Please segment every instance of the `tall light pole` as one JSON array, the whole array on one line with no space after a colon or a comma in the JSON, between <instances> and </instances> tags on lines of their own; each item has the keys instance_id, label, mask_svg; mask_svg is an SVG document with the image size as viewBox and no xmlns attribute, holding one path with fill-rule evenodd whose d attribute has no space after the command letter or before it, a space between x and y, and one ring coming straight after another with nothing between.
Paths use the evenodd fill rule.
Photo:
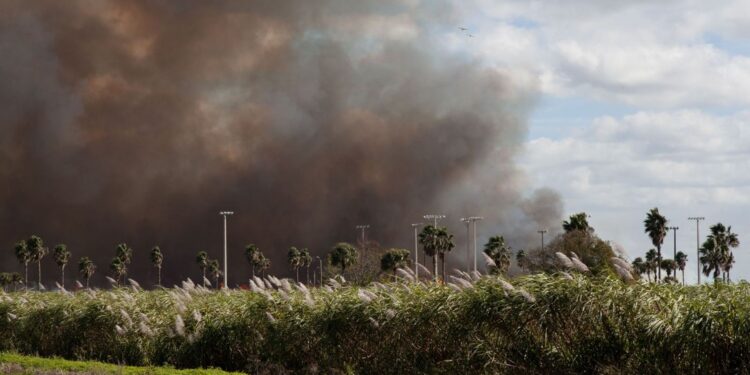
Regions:
<instances>
[{"instance_id":1,"label":"tall light pole","mask_svg":"<svg viewBox=\"0 0 750 375\"><path fill-rule=\"evenodd\" d=\"M467 272L471 271L470 270L471 261L470 254L471 254L470 249L470 229L471 223L468 218L461 218L460 221L465 223L466 225L467 232L466 233L466 260Z\"/></svg>"},{"instance_id":2,"label":"tall light pole","mask_svg":"<svg viewBox=\"0 0 750 375\"><path fill-rule=\"evenodd\" d=\"M673 261L676 257L676 246L677 234L677 230L680 228L678 227L667 227L668 230L672 230L673 231L674 239L673 259Z\"/></svg>"},{"instance_id":3,"label":"tall light pole","mask_svg":"<svg viewBox=\"0 0 750 375\"><path fill-rule=\"evenodd\" d=\"M319 260L320 284L321 288L323 285L323 266L322 259L318 256L315 257Z\"/></svg>"},{"instance_id":4,"label":"tall light pole","mask_svg":"<svg viewBox=\"0 0 750 375\"><path fill-rule=\"evenodd\" d=\"M538 230L537 233L540 233L541 237L541 248L543 252L544 250L544 234L548 232L547 231L546 229L541 229L543 230Z\"/></svg>"},{"instance_id":5,"label":"tall light pole","mask_svg":"<svg viewBox=\"0 0 750 375\"><path fill-rule=\"evenodd\" d=\"M365 230L371 227L369 226L371 225L357 225L356 228L357 229L361 230L361 242L364 249L365 243Z\"/></svg>"},{"instance_id":6,"label":"tall light pole","mask_svg":"<svg viewBox=\"0 0 750 375\"><path fill-rule=\"evenodd\" d=\"M687 219L696 221L696 253L697 275L697 283L699 286L700 282L701 269L700 266L700 248L699 239L700 227L699 225L700 221L705 220L705 217L690 217Z\"/></svg>"},{"instance_id":7,"label":"tall light pole","mask_svg":"<svg viewBox=\"0 0 750 375\"><path fill-rule=\"evenodd\" d=\"M228 288L228 281L227 258L227 216L233 215L235 213L232 211L221 211L220 213L223 217L224 230L223 234L224 240L224 261L223 259L224 267L224 289Z\"/></svg>"},{"instance_id":8,"label":"tall light pole","mask_svg":"<svg viewBox=\"0 0 750 375\"><path fill-rule=\"evenodd\" d=\"M415 277L415 281L419 282L418 251L418 228L424 223L412 223L411 226L413 227L414 231L414 259Z\"/></svg>"},{"instance_id":9,"label":"tall light pole","mask_svg":"<svg viewBox=\"0 0 750 375\"><path fill-rule=\"evenodd\" d=\"M483 217L476 216L472 216L467 218L462 218L461 220L467 223L467 237L468 237L469 225L473 225L473 270L476 271L477 269L477 252L476 229L477 224L475 223L484 219ZM469 250L468 239L467 240L467 253ZM468 253L467 258L468 260ZM468 264L467 267L468 269Z\"/></svg>"},{"instance_id":10,"label":"tall light pole","mask_svg":"<svg viewBox=\"0 0 750 375\"><path fill-rule=\"evenodd\" d=\"M446 215L438 214L427 214L423 216L424 219L429 220L433 220L434 226L435 227L437 227L437 222L438 220L446 218Z\"/></svg>"}]
</instances>

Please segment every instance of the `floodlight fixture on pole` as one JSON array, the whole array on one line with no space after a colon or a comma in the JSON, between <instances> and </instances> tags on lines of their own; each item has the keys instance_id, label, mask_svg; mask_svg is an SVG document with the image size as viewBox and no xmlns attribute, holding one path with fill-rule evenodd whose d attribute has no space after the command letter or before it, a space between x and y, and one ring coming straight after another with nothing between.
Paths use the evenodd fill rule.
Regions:
<instances>
[{"instance_id":1,"label":"floodlight fixture on pole","mask_svg":"<svg viewBox=\"0 0 750 375\"><path fill-rule=\"evenodd\" d=\"M224 289L228 288L228 279L227 260L228 262L227 255L227 216L233 215L235 213L232 211L221 211L220 213L223 217L224 230L223 234L224 244L223 248L224 252L224 257L223 261L224 265Z\"/></svg>"},{"instance_id":2,"label":"floodlight fixture on pole","mask_svg":"<svg viewBox=\"0 0 750 375\"><path fill-rule=\"evenodd\" d=\"M415 281L419 282L418 251L418 228L424 224L420 222L421 223L412 223L411 226L413 227L414 231L414 261L415 277Z\"/></svg>"},{"instance_id":3,"label":"floodlight fixture on pole","mask_svg":"<svg viewBox=\"0 0 750 375\"><path fill-rule=\"evenodd\" d=\"M365 230L371 227L370 226L370 225L365 224L363 225L357 225L356 228L357 229L361 230L361 241L363 248L365 245Z\"/></svg>"},{"instance_id":4,"label":"floodlight fixture on pole","mask_svg":"<svg viewBox=\"0 0 750 375\"><path fill-rule=\"evenodd\" d=\"M678 227L667 227L668 230L672 230L673 231L674 239L673 259L674 261L676 258L676 246L677 234L677 230L680 228Z\"/></svg>"},{"instance_id":5,"label":"floodlight fixture on pole","mask_svg":"<svg viewBox=\"0 0 750 375\"><path fill-rule=\"evenodd\" d=\"M469 251L468 236L469 226L473 224L473 270L476 271L477 269L477 255L476 226L476 222L480 221L485 218L477 216L472 216L467 218L462 218L461 221L467 223L467 252ZM468 255L467 258L468 261ZM468 263L467 266L468 269Z\"/></svg>"},{"instance_id":6,"label":"floodlight fixture on pole","mask_svg":"<svg viewBox=\"0 0 750 375\"><path fill-rule=\"evenodd\" d=\"M697 283L699 286L700 282L701 270L700 263L699 258L700 260L700 246L699 242L700 224L699 226L700 221L705 220L705 217L689 217L688 220L694 220L696 223L696 253L697 275Z\"/></svg>"},{"instance_id":7,"label":"floodlight fixture on pole","mask_svg":"<svg viewBox=\"0 0 750 375\"><path fill-rule=\"evenodd\" d=\"M436 228L437 226L437 222L438 220L446 218L446 215L440 214L427 214L423 216L424 219L429 220L433 220L433 224Z\"/></svg>"},{"instance_id":8,"label":"floodlight fixture on pole","mask_svg":"<svg viewBox=\"0 0 750 375\"><path fill-rule=\"evenodd\" d=\"M540 233L541 237L541 248L543 252L544 250L544 234L548 232L547 231L546 229L541 229L543 230L538 230L537 233Z\"/></svg>"}]
</instances>

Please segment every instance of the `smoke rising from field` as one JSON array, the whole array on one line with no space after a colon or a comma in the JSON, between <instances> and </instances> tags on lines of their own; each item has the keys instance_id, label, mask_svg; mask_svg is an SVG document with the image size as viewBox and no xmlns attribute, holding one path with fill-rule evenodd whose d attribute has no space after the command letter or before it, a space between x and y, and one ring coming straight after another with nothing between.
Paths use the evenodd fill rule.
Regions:
<instances>
[{"instance_id":1,"label":"smoke rising from field","mask_svg":"<svg viewBox=\"0 0 750 375\"><path fill-rule=\"evenodd\" d=\"M389 246L410 247L411 224L427 213L446 213L460 249L463 227L458 217L477 214L487 217L480 229L505 234L521 246L535 239L536 228L557 225L562 210L558 195L545 189L532 193L514 162L526 133L525 117L533 100L499 71L454 52L443 37L457 22L448 3L426 5L413 1L302 1L36 1L5 1L0 4L0 232L2 270L18 270L11 249L14 242L33 233L41 235L49 244L67 243L75 258L89 254L99 266L97 278L103 277L118 242L127 242L136 250L130 275L142 279L151 273L146 252L157 243L165 253L165 282L198 274L193 258L200 249L218 258L221 247L221 209L237 212L230 220L230 283L239 283L250 270L240 252L244 244L254 242L272 258L275 272L284 272L287 246L307 247L320 256L336 241L355 241L355 224L371 224L370 238Z\"/></svg>"}]
</instances>

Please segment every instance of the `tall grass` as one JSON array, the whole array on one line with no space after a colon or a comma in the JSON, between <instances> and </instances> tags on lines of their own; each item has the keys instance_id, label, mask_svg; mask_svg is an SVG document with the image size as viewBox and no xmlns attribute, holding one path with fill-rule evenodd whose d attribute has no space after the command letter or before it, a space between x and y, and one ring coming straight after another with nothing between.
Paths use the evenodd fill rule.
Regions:
<instances>
[{"instance_id":1,"label":"tall grass","mask_svg":"<svg viewBox=\"0 0 750 375\"><path fill-rule=\"evenodd\" d=\"M184 368L211 367L260 373L509 373L741 373L750 366L750 288L748 284L689 287L626 282L610 277L597 278L559 273L555 275L532 275L508 281L494 276L453 278L448 285L399 282L360 288L347 285L310 289L272 278L253 286L255 291L209 291L187 282L182 288L144 292L136 287L73 293L16 293L0 295L0 349L30 354L138 365L171 365Z\"/></svg>"}]
</instances>

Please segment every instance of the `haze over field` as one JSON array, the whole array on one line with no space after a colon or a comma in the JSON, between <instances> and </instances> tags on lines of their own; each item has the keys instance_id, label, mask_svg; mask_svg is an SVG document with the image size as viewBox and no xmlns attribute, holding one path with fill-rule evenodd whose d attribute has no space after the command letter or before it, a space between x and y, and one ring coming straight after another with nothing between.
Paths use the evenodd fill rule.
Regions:
<instances>
[{"instance_id":1,"label":"haze over field","mask_svg":"<svg viewBox=\"0 0 750 375\"><path fill-rule=\"evenodd\" d=\"M179 2L59 1L4 1L0 9L0 113L0 203L0 243L5 250L0 257L4 269L17 266L11 251L13 242L37 233L50 245L65 242L76 257L90 255L102 270L94 278L101 279L118 242L126 242L136 250L130 276L142 280L152 271L146 256L152 245L160 245L165 255L165 284L199 274L193 258L200 249L218 258L221 244L220 210L231 209L237 213L230 219L230 284L241 282L250 270L240 252L245 243L257 243L274 261L273 272L288 272L284 260L288 245L307 247L320 256L339 240L355 241L355 224L371 224L369 237L387 246L410 246L411 224L429 212L450 214L447 223L456 233L464 234L460 216L480 214L488 218L481 226L489 232L502 232L516 245L536 243L537 228L557 226L564 212L557 192L530 185L515 163L527 134L526 118L535 100L534 92L506 72L442 43L462 20L461 12L450 2L367 1L363 2L189 1Z\"/></svg>"}]
</instances>

